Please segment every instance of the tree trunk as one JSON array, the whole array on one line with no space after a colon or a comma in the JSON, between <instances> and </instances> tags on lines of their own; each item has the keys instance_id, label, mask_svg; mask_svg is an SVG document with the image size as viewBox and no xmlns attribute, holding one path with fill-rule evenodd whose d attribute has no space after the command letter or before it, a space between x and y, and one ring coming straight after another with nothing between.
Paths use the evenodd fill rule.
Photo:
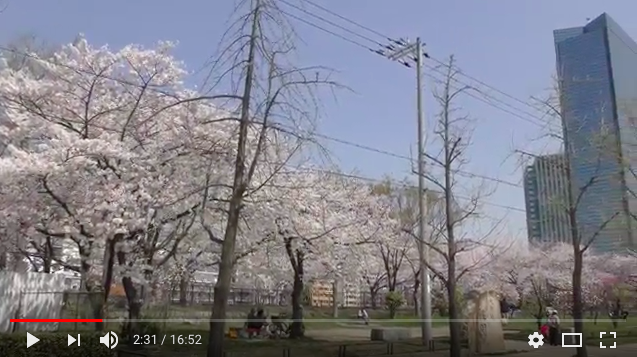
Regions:
<instances>
[{"instance_id":1,"label":"tree trunk","mask_svg":"<svg viewBox=\"0 0 637 357\"><path fill-rule=\"evenodd\" d=\"M8 265L8 252L2 247L0 247L0 270L6 270Z\"/></svg>"},{"instance_id":2,"label":"tree trunk","mask_svg":"<svg viewBox=\"0 0 637 357\"><path fill-rule=\"evenodd\" d=\"M100 319L100 320L104 318L104 300L103 295L96 291L90 291L89 294L89 303L91 308L92 314L92 318L96 319ZM95 331L104 331L104 322L99 321L95 323Z\"/></svg>"},{"instance_id":3,"label":"tree trunk","mask_svg":"<svg viewBox=\"0 0 637 357\"><path fill-rule=\"evenodd\" d=\"M376 310L377 309L377 305L378 289L377 289L373 287L371 288L370 289L370 300L371 298L370 305L372 310Z\"/></svg>"},{"instance_id":4,"label":"tree trunk","mask_svg":"<svg viewBox=\"0 0 637 357\"><path fill-rule=\"evenodd\" d=\"M128 309L128 319L126 323L125 331L127 332L127 340L131 345L134 341L134 335L139 334L140 330L138 321L141 317L141 312L143 303L139 296L139 294L130 277L124 277L122 281L127 301Z\"/></svg>"},{"instance_id":5,"label":"tree trunk","mask_svg":"<svg viewBox=\"0 0 637 357\"><path fill-rule=\"evenodd\" d=\"M127 334L127 339L130 345L134 342L134 335L139 334L140 330L138 321L141 317L141 313L143 302L137 289L130 276L126 276L122 278L122 283L127 301L128 311L128 319L126 322L125 330ZM126 252L120 251L116 253L119 266L130 266L131 263L127 262Z\"/></svg>"},{"instance_id":6,"label":"tree trunk","mask_svg":"<svg viewBox=\"0 0 637 357\"><path fill-rule=\"evenodd\" d=\"M582 289L582 284L581 280L583 261L583 255L578 246L574 246L574 266L572 278L572 293L573 303L572 314L574 322L574 328L576 333L584 333L583 312ZM587 351L586 344L582 342L582 347L577 347L577 357L587 357Z\"/></svg>"},{"instance_id":7,"label":"tree trunk","mask_svg":"<svg viewBox=\"0 0 637 357\"><path fill-rule=\"evenodd\" d=\"M332 306L333 310L333 318L338 318L339 301L339 297L338 280L335 279L333 282Z\"/></svg>"},{"instance_id":8,"label":"tree trunk","mask_svg":"<svg viewBox=\"0 0 637 357\"><path fill-rule=\"evenodd\" d=\"M231 206L223 242L219 266L219 271L216 284L215 284L209 335L209 343L207 353L207 357L224 357L225 322L227 305L230 291L230 286L232 281L235 244L238 230L239 216L239 208L240 202L233 205L231 201ZM234 197L235 201L241 197Z\"/></svg>"},{"instance_id":9,"label":"tree trunk","mask_svg":"<svg viewBox=\"0 0 637 357\"><path fill-rule=\"evenodd\" d=\"M224 357L225 322L227 306L234 267L236 239L237 235L244 194L246 190L248 177L246 177L246 149L248 137L248 133L251 117L250 108L255 68L255 61L259 31L260 0L256 0L252 16L251 30L245 72L243 91L241 98L241 118L239 125L233 183L233 192L228 207L228 217L221 252L218 275L214 291L214 299L211 316L207 357ZM253 157L253 164L256 163L258 153Z\"/></svg>"},{"instance_id":10,"label":"tree trunk","mask_svg":"<svg viewBox=\"0 0 637 357\"><path fill-rule=\"evenodd\" d=\"M188 305L188 301L187 297L188 295L189 281L188 274L189 273L185 272L180 276L179 287L179 304L183 306L184 306Z\"/></svg>"},{"instance_id":11,"label":"tree trunk","mask_svg":"<svg viewBox=\"0 0 637 357\"><path fill-rule=\"evenodd\" d=\"M85 247L78 244L78 247L80 255L80 271L82 290L87 292L87 296L88 306L91 312L91 318L96 319L103 319L104 300L103 291L98 290L98 285L90 277L92 265L89 263L91 246ZM103 331L104 327L104 323L100 321L101 322L95 322L95 331ZM86 315L86 310L82 309L82 316Z\"/></svg>"},{"instance_id":12,"label":"tree trunk","mask_svg":"<svg viewBox=\"0 0 637 357\"><path fill-rule=\"evenodd\" d=\"M302 301L301 297L303 289L303 278L299 274L295 274L293 285L292 296L292 321L290 334L290 338L300 338L304 337L303 318L303 314Z\"/></svg>"},{"instance_id":13,"label":"tree trunk","mask_svg":"<svg viewBox=\"0 0 637 357\"><path fill-rule=\"evenodd\" d=\"M420 286L420 280L416 279L414 283L413 291L412 292L412 296L414 303L414 309L415 315L413 316L420 316L419 303L419 294L418 294ZM416 273L419 274L419 273L420 272ZM423 318L425 317L420 317Z\"/></svg>"},{"instance_id":14,"label":"tree trunk","mask_svg":"<svg viewBox=\"0 0 637 357\"><path fill-rule=\"evenodd\" d=\"M389 308L389 317L390 319L394 319L396 314L396 306L395 308L392 304Z\"/></svg>"},{"instance_id":15,"label":"tree trunk","mask_svg":"<svg viewBox=\"0 0 637 357\"><path fill-rule=\"evenodd\" d=\"M459 312L456 299L457 292L455 278L452 273L447 285L447 293L449 297L448 308L448 312L450 323L449 322L450 342L450 357L461 357L461 343L462 327L460 322L458 321L459 317ZM453 267L455 273L455 262L450 262L450 270Z\"/></svg>"}]
</instances>

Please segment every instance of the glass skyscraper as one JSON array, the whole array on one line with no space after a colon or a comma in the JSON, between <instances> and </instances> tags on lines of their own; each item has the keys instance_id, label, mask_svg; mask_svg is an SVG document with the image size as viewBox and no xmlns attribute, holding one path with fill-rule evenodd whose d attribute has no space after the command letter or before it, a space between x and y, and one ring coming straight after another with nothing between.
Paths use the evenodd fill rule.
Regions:
<instances>
[{"instance_id":1,"label":"glass skyscraper","mask_svg":"<svg viewBox=\"0 0 637 357\"><path fill-rule=\"evenodd\" d=\"M554 31L559 92L562 114L562 121L566 147L570 155L570 167L573 190L573 199L577 202L577 221L583 244L595 237L591 248L598 252L618 252L630 247L635 247L635 229L637 222L632 217L631 212L637 213L637 180L631 169L637 162L637 45L614 20L604 13L584 26Z\"/></svg>"},{"instance_id":2,"label":"glass skyscraper","mask_svg":"<svg viewBox=\"0 0 637 357\"><path fill-rule=\"evenodd\" d=\"M571 243L571 234L567 211L568 193L564 154L554 154L536 157L533 163L527 167L524 173L524 183L528 236L529 243L533 244L556 243Z\"/></svg>"}]
</instances>

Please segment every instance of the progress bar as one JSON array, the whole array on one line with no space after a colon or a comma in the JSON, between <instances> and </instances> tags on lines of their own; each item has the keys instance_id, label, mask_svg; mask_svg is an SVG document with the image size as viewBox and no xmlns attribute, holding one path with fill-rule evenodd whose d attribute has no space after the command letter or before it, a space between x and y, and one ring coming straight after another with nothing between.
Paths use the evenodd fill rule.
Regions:
<instances>
[{"instance_id":1,"label":"progress bar","mask_svg":"<svg viewBox=\"0 0 637 357\"><path fill-rule=\"evenodd\" d=\"M102 319L10 319L10 322L24 323L28 323L30 322L34 323L39 322L104 322L104 320Z\"/></svg>"}]
</instances>

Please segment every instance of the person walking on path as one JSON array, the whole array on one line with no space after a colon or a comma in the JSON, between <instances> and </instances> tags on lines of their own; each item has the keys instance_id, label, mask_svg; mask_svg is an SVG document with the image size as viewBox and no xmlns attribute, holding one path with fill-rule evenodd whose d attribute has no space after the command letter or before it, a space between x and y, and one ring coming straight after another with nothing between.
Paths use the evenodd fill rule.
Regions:
<instances>
[{"instance_id":1,"label":"person walking on path","mask_svg":"<svg viewBox=\"0 0 637 357\"><path fill-rule=\"evenodd\" d=\"M549 342L551 346L560 346L559 336L560 338L560 333L559 329L560 325L560 320L556 311L555 310L550 313L548 320L549 334Z\"/></svg>"}]
</instances>

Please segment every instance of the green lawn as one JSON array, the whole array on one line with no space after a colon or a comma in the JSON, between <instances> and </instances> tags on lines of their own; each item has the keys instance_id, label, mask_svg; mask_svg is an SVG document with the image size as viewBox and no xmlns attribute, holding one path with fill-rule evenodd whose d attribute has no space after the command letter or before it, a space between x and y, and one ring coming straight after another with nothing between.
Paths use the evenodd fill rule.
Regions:
<instances>
[{"instance_id":1,"label":"green lawn","mask_svg":"<svg viewBox=\"0 0 637 357\"><path fill-rule=\"evenodd\" d=\"M426 351L419 339L407 340L394 343L389 347L387 343L366 341L362 342L331 342L308 339L294 340L283 339L279 340L227 340L224 346L230 357L251 357L257 355L261 357L279 357L284 356L284 350L289 350L289 356L297 357L332 356L338 356L339 349L344 349L347 357L362 357L384 355L389 353L398 354L416 353ZM157 356L174 356L189 352L191 356L203 356L207 344L207 340L201 345L185 348L181 346L165 346L159 349L155 349ZM448 350L449 345L445 338L435 341L436 350Z\"/></svg>"},{"instance_id":2,"label":"green lawn","mask_svg":"<svg viewBox=\"0 0 637 357\"><path fill-rule=\"evenodd\" d=\"M176 329L180 330L201 329L207 328L207 321L200 322L196 320L208 320L211 306L203 305L182 306L176 304L167 306L153 306L145 308L142 319L158 319L157 324L159 328L166 331ZM357 309L351 308L345 308L339 309L338 318L333 318L333 312L331 308L316 308L306 307L303 313L307 329L328 329L340 326L364 327L362 321L357 319ZM399 311L394 319L389 319L389 312L384 309L369 310L368 313L373 326L388 326L417 327L419 323L412 309L404 309ZM241 327L251 307L250 305L230 305L228 309L227 318L233 321L228 322L228 327ZM64 323L60 325L60 329L66 331L88 331L93 329L93 324L71 323ZM291 307L265 306L264 309L268 315L277 315L283 313L291 317ZM126 314L125 309L109 306L107 313L107 319L123 318ZM63 318L82 318L82 313L72 305L68 305L63 311ZM105 329L121 330L120 322L107 321ZM435 321L433 325L447 325L445 321Z\"/></svg>"}]
</instances>

